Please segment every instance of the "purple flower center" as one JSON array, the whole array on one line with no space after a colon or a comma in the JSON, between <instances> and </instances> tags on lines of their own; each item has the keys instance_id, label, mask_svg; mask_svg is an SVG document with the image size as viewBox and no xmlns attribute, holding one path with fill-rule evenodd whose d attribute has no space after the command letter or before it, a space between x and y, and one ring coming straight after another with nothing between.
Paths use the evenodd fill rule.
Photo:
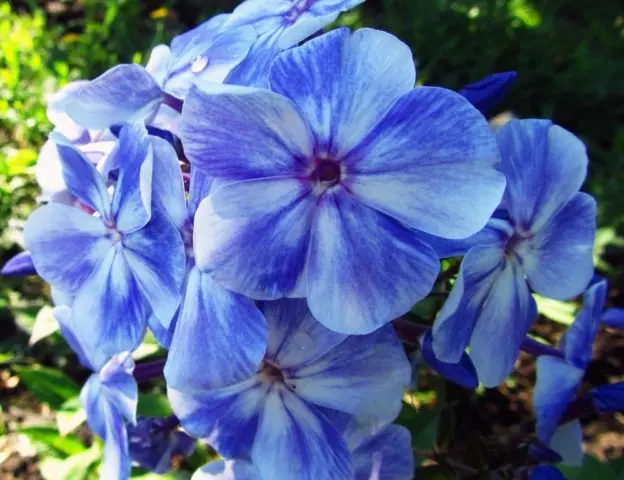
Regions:
<instances>
[{"instance_id":1,"label":"purple flower center","mask_svg":"<svg viewBox=\"0 0 624 480\"><path fill-rule=\"evenodd\" d=\"M276 383L285 384L285 379L283 374L279 367L271 363L264 361L260 368L260 373L263 380L269 383Z\"/></svg>"},{"instance_id":2,"label":"purple flower center","mask_svg":"<svg viewBox=\"0 0 624 480\"><path fill-rule=\"evenodd\" d=\"M508 258L510 258L522 253L526 253L528 247L528 242L532 236L532 234L528 232L516 231L507 241L505 248L505 253Z\"/></svg>"},{"instance_id":3,"label":"purple flower center","mask_svg":"<svg viewBox=\"0 0 624 480\"><path fill-rule=\"evenodd\" d=\"M331 159L317 159L315 168L311 176L312 180L326 185L327 186L332 186L340 182L341 178L341 169L339 163Z\"/></svg>"}]
</instances>

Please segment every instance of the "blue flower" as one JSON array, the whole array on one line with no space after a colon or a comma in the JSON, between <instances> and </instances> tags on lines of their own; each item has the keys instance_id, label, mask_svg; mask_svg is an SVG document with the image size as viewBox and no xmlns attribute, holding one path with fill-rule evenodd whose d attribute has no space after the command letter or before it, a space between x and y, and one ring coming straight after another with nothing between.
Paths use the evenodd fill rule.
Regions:
<instances>
[{"instance_id":1,"label":"blue flower","mask_svg":"<svg viewBox=\"0 0 624 480\"><path fill-rule=\"evenodd\" d=\"M185 152L193 167L219 180L219 186L200 206L196 214L194 239L198 266L228 288L256 299L306 296L314 316L330 329L343 333L367 334L408 310L430 291L439 271L439 259L427 242L420 239L420 231L448 238L462 238L481 230L499 202L504 188L504 176L492 167L499 160L495 140L484 118L463 97L442 88L414 87L415 71L410 49L396 38L381 31L362 29L352 34L346 29L338 29L281 54L271 70L271 91L231 86L194 87L185 101L180 129Z\"/></svg>"},{"instance_id":2,"label":"blue flower","mask_svg":"<svg viewBox=\"0 0 624 480\"><path fill-rule=\"evenodd\" d=\"M222 82L233 68L245 58L257 37L256 31L250 26L222 29L228 15L220 15L173 39L170 48L165 45L155 47L145 67L137 64L124 64L115 66L96 78L60 95L53 103L54 108L65 113L83 127L94 129L102 129L125 122L141 121L147 124L171 130L176 129L179 105L194 82Z\"/></svg>"},{"instance_id":3,"label":"blue flower","mask_svg":"<svg viewBox=\"0 0 624 480\"><path fill-rule=\"evenodd\" d=\"M129 478L131 462L129 455L126 421L135 424L138 395L138 388L133 376L134 362L129 352L121 352L110 356L102 353L98 343L99 339L81 327L82 318L76 318L68 307L55 307L54 314L60 325L62 334L77 355L81 364L95 373L89 377L80 394L80 400L87 415L87 421L93 432L105 441L104 456L100 472L100 479L117 479L121 480Z\"/></svg>"},{"instance_id":4,"label":"blue flower","mask_svg":"<svg viewBox=\"0 0 624 480\"><path fill-rule=\"evenodd\" d=\"M0 275L7 276L19 276L36 275L37 273L34 266L30 252L24 251L15 255L5 263L0 272Z\"/></svg>"},{"instance_id":5,"label":"blue flower","mask_svg":"<svg viewBox=\"0 0 624 480\"><path fill-rule=\"evenodd\" d=\"M578 191L586 176L587 160L585 148L581 141L565 130L544 120L512 120L498 130L497 136L502 158L500 168L507 176L507 186L501 207L486 229L454 249L448 242L433 241L440 255L461 253L467 245L473 244L464 258L456 282L433 327L433 349L437 357L446 362L458 362L469 343L471 349L470 354L482 382L487 386L497 386L512 369L522 341L537 316L537 309L529 288L544 296L563 300L582 293L593 274L592 251L596 228L596 204L591 197Z\"/></svg>"},{"instance_id":6,"label":"blue flower","mask_svg":"<svg viewBox=\"0 0 624 480\"><path fill-rule=\"evenodd\" d=\"M224 457L252 461L263 478L297 478L303 480L330 480L350 479L358 466L353 463L348 445L341 433L351 416L395 418L400 409L403 392L410 382L410 366L405 353L391 326L387 326L368 336L345 336L326 329L312 317L303 300L287 299L263 304L262 309L269 325L268 347L263 362L255 375L224 388L210 389L204 386L213 372L207 369L172 389L171 379L165 370L170 403L185 430L195 437L205 439ZM187 361L202 365L203 352L197 351Z\"/></svg>"},{"instance_id":7,"label":"blue flower","mask_svg":"<svg viewBox=\"0 0 624 480\"><path fill-rule=\"evenodd\" d=\"M356 417L345 429L343 436L351 453L354 470L353 480L412 480L414 476L414 459L411 443L411 435L407 429L398 425L390 425L384 421L375 421L371 422L366 418L362 424ZM263 478L251 462L244 460L218 460L206 464L193 475L192 480L263 480Z\"/></svg>"},{"instance_id":8,"label":"blue flower","mask_svg":"<svg viewBox=\"0 0 624 480\"><path fill-rule=\"evenodd\" d=\"M624 382L615 382L617 383L603 385L593 388L590 392L590 396L593 404L596 411L601 413L616 412L624 412Z\"/></svg>"},{"instance_id":9,"label":"blue flower","mask_svg":"<svg viewBox=\"0 0 624 480\"><path fill-rule=\"evenodd\" d=\"M166 322L172 318L178 306L184 271L184 246L180 234L165 214L151 205L152 169L154 158L163 155L176 156L172 147L160 138L148 137L144 127L129 124L122 130L118 144L107 160L118 179L111 199L104 178L86 158L73 146L62 143L57 145L63 166L64 178L70 192L81 202L82 208L53 203L41 207L30 216L24 230L25 240L38 273L55 288L72 298L72 310L86 334L96 337L103 353L109 355L135 348L142 340L149 312Z\"/></svg>"},{"instance_id":10,"label":"blue flower","mask_svg":"<svg viewBox=\"0 0 624 480\"><path fill-rule=\"evenodd\" d=\"M537 377L534 393L534 404L536 416L536 432L539 440L544 444L549 446L561 456L565 464L578 465L582 462L582 429L577 419L559 426L567 407L575 397L591 357L594 339L599 326L607 289L606 281L602 280L592 285L585 293L583 307L570 327L562 337L561 346L564 352L564 358L549 356L540 356L537 361Z\"/></svg>"},{"instance_id":11,"label":"blue flower","mask_svg":"<svg viewBox=\"0 0 624 480\"><path fill-rule=\"evenodd\" d=\"M164 211L180 232L185 244L186 257L185 266L185 276L180 307L175 316L168 318L152 315L149 320L150 327L161 345L170 349L165 371L171 387L182 385L193 379L204 378L203 387L208 388L221 387L247 378L256 371L265 353L267 341L267 324L262 314L252 300L227 290L217 283L210 274L201 271L196 267L193 240L193 229L195 213L200 202L210 190L212 180L193 168L190 175L189 197L187 202L181 171L176 158L159 154L155 159L153 182L153 200L155 207ZM203 358L201 362L194 361L199 356ZM207 376L203 375L206 370L212 372Z\"/></svg>"},{"instance_id":12,"label":"blue flower","mask_svg":"<svg viewBox=\"0 0 624 480\"><path fill-rule=\"evenodd\" d=\"M492 74L477 82L467 85L457 92L467 99L481 112L485 115L499 103L507 94L515 82L517 74L513 71Z\"/></svg>"},{"instance_id":13,"label":"blue flower","mask_svg":"<svg viewBox=\"0 0 624 480\"><path fill-rule=\"evenodd\" d=\"M161 474L171 469L173 457L189 455L195 448L195 440L176 428L166 425L170 418L139 418L135 425L128 425L129 453L131 459L144 469Z\"/></svg>"}]
</instances>

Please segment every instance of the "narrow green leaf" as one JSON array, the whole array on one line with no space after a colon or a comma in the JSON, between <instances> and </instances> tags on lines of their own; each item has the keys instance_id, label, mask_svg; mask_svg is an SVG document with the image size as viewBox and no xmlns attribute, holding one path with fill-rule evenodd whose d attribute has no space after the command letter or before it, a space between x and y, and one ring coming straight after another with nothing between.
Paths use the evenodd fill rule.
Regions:
<instances>
[{"instance_id":1,"label":"narrow green leaf","mask_svg":"<svg viewBox=\"0 0 624 480\"><path fill-rule=\"evenodd\" d=\"M59 370L35 364L28 366L12 366L23 382L36 397L41 401L48 404L52 409L56 410L60 409L64 402L79 395L80 391L80 387L69 377Z\"/></svg>"},{"instance_id":2,"label":"narrow green leaf","mask_svg":"<svg viewBox=\"0 0 624 480\"><path fill-rule=\"evenodd\" d=\"M16 430L17 432L25 435L37 446L41 446L51 449L65 457L80 453L87 449L76 436L61 436L56 428L48 426L33 426L31 427L26 427Z\"/></svg>"}]
</instances>

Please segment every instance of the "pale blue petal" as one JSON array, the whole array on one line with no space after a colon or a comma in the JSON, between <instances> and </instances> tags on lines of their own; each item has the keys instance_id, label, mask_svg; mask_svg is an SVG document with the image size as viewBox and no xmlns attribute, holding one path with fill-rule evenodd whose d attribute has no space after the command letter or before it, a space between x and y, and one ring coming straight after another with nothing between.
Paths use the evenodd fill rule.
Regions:
<instances>
[{"instance_id":1,"label":"pale blue petal","mask_svg":"<svg viewBox=\"0 0 624 480\"><path fill-rule=\"evenodd\" d=\"M60 204L50 203L34 211L30 216L24 228L25 244L31 253L33 262L39 275L53 286L70 295L74 295L99 266L113 244L107 236L107 229L99 218L94 217L76 208Z\"/></svg>"},{"instance_id":2,"label":"pale blue petal","mask_svg":"<svg viewBox=\"0 0 624 480\"><path fill-rule=\"evenodd\" d=\"M23 251L10 258L3 266L0 272L0 275L5 276L21 276L38 275L35 268L30 251Z\"/></svg>"},{"instance_id":3,"label":"pale blue petal","mask_svg":"<svg viewBox=\"0 0 624 480\"><path fill-rule=\"evenodd\" d=\"M177 324L165 368L168 387L179 390L202 390L223 387L247 379L257 371L265 353L267 341L267 323L262 314L251 300L238 294L232 293L219 285L207 274L202 273L194 267L189 273L182 305L178 315Z\"/></svg>"},{"instance_id":4,"label":"pale blue petal","mask_svg":"<svg viewBox=\"0 0 624 480\"><path fill-rule=\"evenodd\" d=\"M154 314L164 326L168 326L180 303L180 292L186 271L186 257L182 237L174 224L159 211L154 210L148 224L140 230L123 238L123 255L141 293L151 307Z\"/></svg>"},{"instance_id":5,"label":"pale blue petal","mask_svg":"<svg viewBox=\"0 0 624 480\"><path fill-rule=\"evenodd\" d=\"M214 38L224 24L232 16L227 14L221 14L213 17L194 28L189 30L184 33L173 38L171 42L171 49L172 57L171 70L175 71L193 62L199 56L206 52L210 47Z\"/></svg>"},{"instance_id":6,"label":"pale blue petal","mask_svg":"<svg viewBox=\"0 0 624 480\"><path fill-rule=\"evenodd\" d=\"M562 425L554 433L550 442L550 447L561 456L563 464L567 466L576 467L582 466L584 454L583 451L583 433L581 425L579 421L575 420Z\"/></svg>"},{"instance_id":7,"label":"pale blue petal","mask_svg":"<svg viewBox=\"0 0 624 480\"><path fill-rule=\"evenodd\" d=\"M420 344L422 355L427 364L437 372L445 377L446 379L466 388L473 389L477 389L479 382L477 372L468 354L464 353L458 363L449 363L441 361L435 356L432 346L432 335L430 331L420 337Z\"/></svg>"},{"instance_id":8,"label":"pale blue petal","mask_svg":"<svg viewBox=\"0 0 624 480\"><path fill-rule=\"evenodd\" d=\"M562 337L561 346L564 351L566 360L570 363L579 368L585 370L592 356L592 349L594 341L600 322L601 317L606 299L607 291L607 284L606 280L602 280L592 285L585 293L583 305L581 311L577 315L575 320Z\"/></svg>"},{"instance_id":9,"label":"pale blue petal","mask_svg":"<svg viewBox=\"0 0 624 480\"><path fill-rule=\"evenodd\" d=\"M309 306L315 317L328 328L340 333L355 334L369 333L406 312L418 301L426 296L431 290L439 271L439 259L431 247L423 242L413 233L397 221L364 205L348 192L343 189L325 193L317 202L307 267L307 289Z\"/></svg>"},{"instance_id":10,"label":"pale blue petal","mask_svg":"<svg viewBox=\"0 0 624 480\"><path fill-rule=\"evenodd\" d=\"M151 136L150 139L153 152L153 164L152 197L154 208L158 209L165 213L178 228L182 228L187 219L186 204L186 195L184 189L184 184L181 170L177 155L173 147L166 141L160 138Z\"/></svg>"},{"instance_id":11,"label":"pale blue petal","mask_svg":"<svg viewBox=\"0 0 624 480\"><path fill-rule=\"evenodd\" d=\"M349 176L345 180L346 185L356 196L369 205L394 217L412 227L432 235L453 239L460 239L476 233L484 227L499 204L505 188L505 176L493 167L500 160L496 141L484 117L462 97L454 92L436 87L418 87L401 97L357 147L347 155L345 163Z\"/></svg>"},{"instance_id":12,"label":"pale blue petal","mask_svg":"<svg viewBox=\"0 0 624 480\"><path fill-rule=\"evenodd\" d=\"M324 15L316 15L310 11L304 12L299 15L294 23L292 23L281 30L278 34L279 35L278 46L283 50L291 48L300 42L320 31L326 26L330 24L336 20L340 14L340 10L336 10L331 13Z\"/></svg>"},{"instance_id":13,"label":"pale blue petal","mask_svg":"<svg viewBox=\"0 0 624 480\"><path fill-rule=\"evenodd\" d=\"M148 318L148 327L154 336L158 344L163 348L170 349L173 336L177 323L178 315L176 314L170 323L168 328L164 326L156 316L152 314Z\"/></svg>"},{"instance_id":14,"label":"pale blue petal","mask_svg":"<svg viewBox=\"0 0 624 480\"><path fill-rule=\"evenodd\" d=\"M208 196L213 185L213 178L205 175L195 168L191 168L188 200L188 205L187 209L190 220L192 221L201 201Z\"/></svg>"},{"instance_id":15,"label":"pale blue petal","mask_svg":"<svg viewBox=\"0 0 624 480\"><path fill-rule=\"evenodd\" d=\"M487 298L481 308L470 342L470 356L478 372L480 381L488 387L494 387L501 383L512 370L522 343L531 326L537 318L537 308L520 267L516 262L507 261L497 275Z\"/></svg>"},{"instance_id":16,"label":"pale blue petal","mask_svg":"<svg viewBox=\"0 0 624 480\"><path fill-rule=\"evenodd\" d=\"M113 165L119 165L119 173L112 200L112 211L115 227L119 231L125 233L131 233L145 226L149 220L151 215L153 156L153 150L144 124L125 124L120 131L118 144L110 155L108 161Z\"/></svg>"},{"instance_id":17,"label":"pale blue petal","mask_svg":"<svg viewBox=\"0 0 624 480\"><path fill-rule=\"evenodd\" d=\"M261 34L278 30L284 23L284 15L288 13L292 8L293 4L292 0L272 0L270 3L265 0L247 0L238 5L234 10L225 27L231 27L241 25L253 25L256 30Z\"/></svg>"},{"instance_id":18,"label":"pale blue petal","mask_svg":"<svg viewBox=\"0 0 624 480\"><path fill-rule=\"evenodd\" d=\"M602 317L602 322L605 326L613 328L624 328L624 308L608 308L604 313Z\"/></svg>"},{"instance_id":19,"label":"pale blue petal","mask_svg":"<svg viewBox=\"0 0 624 480\"><path fill-rule=\"evenodd\" d=\"M392 413L392 415L382 416L355 416L347 415L346 426L342 429L340 429L350 451L352 452L372 437L380 433L390 425L397 418L398 414Z\"/></svg>"},{"instance_id":20,"label":"pale blue petal","mask_svg":"<svg viewBox=\"0 0 624 480\"><path fill-rule=\"evenodd\" d=\"M296 179L282 178L264 179L238 182L223 186L201 203L195 217L194 236L195 253L198 267L203 271L210 272L217 281L227 288L257 299L270 299L284 297L294 290L304 270L316 197L310 191L310 187Z\"/></svg>"},{"instance_id":21,"label":"pale blue petal","mask_svg":"<svg viewBox=\"0 0 624 480\"><path fill-rule=\"evenodd\" d=\"M104 218L109 218L111 211L111 202L104 179L97 170L95 166L77 148L59 142L60 138L51 134L51 139L57 142L56 147L58 151L63 170L63 177L69 191L83 203L99 213Z\"/></svg>"},{"instance_id":22,"label":"pale blue petal","mask_svg":"<svg viewBox=\"0 0 624 480\"><path fill-rule=\"evenodd\" d=\"M269 76L271 67L281 51L279 44L280 37L279 32L269 32L261 36L256 40L245 59L243 60L235 67L229 73L224 82L229 84L269 89Z\"/></svg>"},{"instance_id":23,"label":"pale blue petal","mask_svg":"<svg viewBox=\"0 0 624 480\"><path fill-rule=\"evenodd\" d=\"M413 88L415 81L415 68L411 52L405 44L390 34L372 29L360 29L353 33L346 29L338 29L307 42L301 46L282 53L275 62L270 73L271 89L290 98L306 118L315 136L316 154L340 158L360 142L398 98Z\"/></svg>"},{"instance_id":24,"label":"pale blue petal","mask_svg":"<svg viewBox=\"0 0 624 480\"><path fill-rule=\"evenodd\" d=\"M372 479L385 480L410 480L414 479L415 464L411 441L411 434L406 428L398 425L390 425L363 443L352 452L355 472L354 480L368 480Z\"/></svg>"},{"instance_id":25,"label":"pale blue petal","mask_svg":"<svg viewBox=\"0 0 624 480\"><path fill-rule=\"evenodd\" d=\"M518 228L524 231L535 231L539 229L577 193L586 176L588 159L585 147L581 141L569 132L547 120L537 120L533 119L519 120L513 119L497 130L496 135L502 157L501 170L505 173L508 182L503 204L510 213Z\"/></svg>"},{"instance_id":26,"label":"pale blue petal","mask_svg":"<svg viewBox=\"0 0 624 480\"><path fill-rule=\"evenodd\" d=\"M205 440L217 450L222 456L230 458L249 458L258 427L259 417L264 405L266 397L266 387L262 385L257 377L253 377L248 380L228 387L201 392L190 390L186 392L168 388L168 397L172 408L175 414L180 420L182 427L192 436ZM204 375L209 376L213 372L205 371Z\"/></svg>"},{"instance_id":27,"label":"pale blue petal","mask_svg":"<svg viewBox=\"0 0 624 480\"><path fill-rule=\"evenodd\" d=\"M100 479L105 480L111 479L122 480L126 480L130 478L131 460L129 455L127 430L123 420L119 414L113 410L115 408L104 401L103 409L105 413L105 421L106 428L103 457L100 472Z\"/></svg>"},{"instance_id":28,"label":"pale blue petal","mask_svg":"<svg viewBox=\"0 0 624 480\"><path fill-rule=\"evenodd\" d=\"M584 374L583 370L576 367L559 358L550 356L540 356L537 360L537 377L533 396L536 419L536 431L538 439L548 446L552 437L557 428L566 408L573 399Z\"/></svg>"},{"instance_id":29,"label":"pale blue petal","mask_svg":"<svg viewBox=\"0 0 624 480\"><path fill-rule=\"evenodd\" d=\"M349 337L320 358L300 368L294 368L288 374L288 383L300 397L309 402L325 407L355 415L374 416L390 416L399 412L404 391L409 387L411 379L411 366L402 345L392 327L388 325L368 335Z\"/></svg>"},{"instance_id":30,"label":"pale blue petal","mask_svg":"<svg viewBox=\"0 0 624 480\"><path fill-rule=\"evenodd\" d=\"M148 59L145 69L155 80L160 87L162 87L168 72L171 59L171 51L169 47L163 44L159 44L153 48Z\"/></svg>"},{"instance_id":31,"label":"pale blue petal","mask_svg":"<svg viewBox=\"0 0 624 480\"><path fill-rule=\"evenodd\" d=\"M258 471L251 463L244 460L216 460L205 465L195 472L190 480L262 480Z\"/></svg>"},{"instance_id":32,"label":"pale blue petal","mask_svg":"<svg viewBox=\"0 0 624 480\"><path fill-rule=\"evenodd\" d=\"M161 102L162 92L157 82L142 66L133 64L122 64L114 67L95 79L68 91L54 102L55 108L66 113L82 127L93 129L104 129L118 123L136 121L149 121L155 114Z\"/></svg>"},{"instance_id":33,"label":"pale blue petal","mask_svg":"<svg viewBox=\"0 0 624 480\"><path fill-rule=\"evenodd\" d=\"M296 478L300 480L350 480L354 477L350 452L341 436L332 426L319 410L303 401L288 389L283 388L279 389L275 388L268 394L261 417L251 456L253 463L263 478L271 479L284 478Z\"/></svg>"},{"instance_id":34,"label":"pale blue petal","mask_svg":"<svg viewBox=\"0 0 624 480\"><path fill-rule=\"evenodd\" d=\"M530 286L539 294L559 300L565 300L583 292L593 275L593 247L596 230L596 201L586 193L578 193L547 223L528 241L526 250L518 251Z\"/></svg>"},{"instance_id":35,"label":"pale blue petal","mask_svg":"<svg viewBox=\"0 0 624 480\"><path fill-rule=\"evenodd\" d=\"M92 335L85 336L85 330L80 328L82 319L77 319L72 314L72 310L67 306L54 307L53 313L60 326L61 333L76 355L83 366L94 372L98 372L106 363L110 359L107 355L97 347L98 340Z\"/></svg>"},{"instance_id":36,"label":"pale blue petal","mask_svg":"<svg viewBox=\"0 0 624 480\"><path fill-rule=\"evenodd\" d=\"M115 248L111 248L98 268L83 284L76 294L72 307L72 313L76 318L76 322L80 321L81 336L93 335L99 342L97 346L104 353L111 356L124 351L132 351L139 345L143 338L146 327L148 312L138 286L125 260L122 252Z\"/></svg>"},{"instance_id":37,"label":"pale blue petal","mask_svg":"<svg viewBox=\"0 0 624 480\"><path fill-rule=\"evenodd\" d=\"M593 403L597 411L602 413L624 411L624 382L618 382L612 384L602 385L591 390L590 393Z\"/></svg>"},{"instance_id":38,"label":"pale blue petal","mask_svg":"<svg viewBox=\"0 0 624 480\"><path fill-rule=\"evenodd\" d=\"M85 383L80 393L80 402L85 411L88 425L94 433L103 439L106 437L106 421L104 413L104 405L106 402L101 395L101 385L97 373L90 376Z\"/></svg>"},{"instance_id":39,"label":"pale blue petal","mask_svg":"<svg viewBox=\"0 0 624 480\"><path fill-rule=\"evenodd\" d=\"M307 164L302 160L311 156L313 147L311 134L293 103L279 95L265 90L228 85L211 84L193 87L184 103L179 135L184 146L185 153L192 165L207 175L235 180L281 175L306 175Z\"/></svg>"},{"instance_id":40,"label":"pale blue petal","mask_svg":"<svg viewBox=\"0 0 624 480\"><path fill-rule=\"evenodd\" d=\"M326 328L312 316L305 299L283 299L275 301L262 303L261 308L269 327L269 334L266 356L284 369L299 367L313 362L344 341L348 336L336 333Z\"/></svg>"},{"instance_id":41,"label":"pale blue petal","mask_svg":"<svg viewBox=\"0 0 624 480\"><path fill-rule=\"evenodd\" d=\"M138 401L138 387L133 375L135 365L130 352L123 352L112 357L102 368L99 373L99 377L101 388L101 393L120 415L128 421L132 423L136 423L136 413Z\"/></svg>"}]
</instances>

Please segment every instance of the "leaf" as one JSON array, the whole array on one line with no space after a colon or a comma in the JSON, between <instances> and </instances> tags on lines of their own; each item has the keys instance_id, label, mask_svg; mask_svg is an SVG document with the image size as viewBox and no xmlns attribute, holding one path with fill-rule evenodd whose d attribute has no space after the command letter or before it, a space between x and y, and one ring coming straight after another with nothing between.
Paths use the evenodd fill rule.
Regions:
<instances>
[{"instance_id":1,"label":"leaf","mask_svg":"<svg viewBox=\"0 0 624 480\"><path fill-rule=\"evenodd\" d=\"M80 392L80 387L69 377L59 370L35 364L30 366L11 366L33 394L41 401L48 404L52 409L57 410L68 400L78 396Z\"/></svg>"},{"instance_id":2,"label":"leaf","mask_svg":"<svg viewBox=\"0 0 624 480\"><path fill-rule=\"evenodd\" d=\"M44 306L39 311L36 316L29 342L29 346L32 346L42 339L52 334L60 329L58 322L53 314L53 309L49 306Z\"/></svg>"},{"instance_id":3,"label":"leaf","mask_svg":"<svg viewBox=\"0 0 624 480\"><path fill-rule=\"evenodd\" d=\"M418 480L453 480L457 478L453 470L445 466L439 465L433 465L431 466L423 467L419 468L417 472L417 476Z\"/></svg>"},{"instance_id":4,"label":"leaf","mask_svg":"<svg viewBox=\"0 0 624 480\"><path fill-rule=\"evenodd\" d=\"M430 450L433 446L436 440L438 434L440 415L440 408L428 408L424 407L417 409L405 402L403 408L397 420L398 423L406 427L412 434L412 444L415 449L422 450Z\"/></svg>"},{"instance_id":5,"label":"leaf","mask_svg":"<svg viewBox=\"0 0 624 480\"><path fill-rule=\"evenodd\" d=\"M61 436L56 428L48 426L33 426L31 427L24 427L15 431L25 435L37 446L51 449L62 456L65 457L80 453L87 449L76 436Z\"/></svg>"},{"instance_id":6,"label":"leaf","mask_svg":"<svg viewBox=\"0 0 624 480\"><path fill-rule=\"evenodd\" d=\"M158 417L166 417L171 415L172 411L166 396L161 394L140 394L138 402L137 411L137 416Z\"/></svg>"},{"instance_id":7,"label":"leaf","mask_svg":"<svg viewBox=\"0 0 624 480\"><path fill-rule=\"evenodd\" d=\"M571 302L564 302L543 297L536 294L534 296L536 301L539 313L556 322L569 326L573 323L575 316L576 309L577 309L575 304Z\"/></svg>"},{"instance_id":8,"label":"leaf","mask_svg":"<svg viewBox=\"0 0 624 480\"><path fill-rule=\"evenodd\" d=\"M57 413L56 418L57 426L60 434L64 436L73 431L86 421L86 412L81 406L79 397L74 397L65 402Z\"/></svg>"},{"instance_id":9,"label":"leaf","mask_svg":"<svg viewBox=\"0 0 624 480\"><path fill-rule=\"evenodd\" d=\"M618 480L618 476L616 472L609 464L605 463L590 455L584 455L583 464L581 467L569 467L561 464L557 466L568 480L591 480L595 479L606 480Z\"/></svg>"},{"instance_id":10,"label":"leaf","mask_svg":"<svg viewBox=\"0 0 624 480\"><path fill-rule=\"evenodd\" d=\"M16 357L15 353L11 352L1 352L0 355L0 364L5 363L7 363L14 359Z\"/></svg>"},{"instance_id":11,"label":"leaf","mask_svg":"<svg viewBox=\"0 0 624 480\"><path fill-rule=\"evenodd\" d=\"M63 460L51 458L46 458L40 463L39 467L43 475L46 480L83 480L91 477L90 472L95 464L101 462L102 453L99 445L96 441L91 448L83 452L71 456Z\"/></svg>"}]
</instances>

